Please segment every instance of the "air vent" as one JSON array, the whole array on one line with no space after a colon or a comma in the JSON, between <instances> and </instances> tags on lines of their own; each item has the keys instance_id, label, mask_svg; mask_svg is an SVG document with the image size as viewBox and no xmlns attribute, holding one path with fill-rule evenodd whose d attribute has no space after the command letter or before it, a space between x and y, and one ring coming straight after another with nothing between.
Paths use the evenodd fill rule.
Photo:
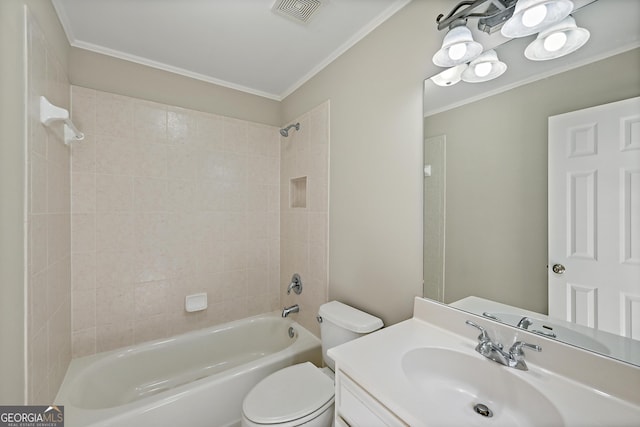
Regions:
<instances>
[{"instance_id":1,"label":"air vent","mask_svg":"<svg viewBox=\"0 0 640 427\"><path fill-rule=\"evenodd\" d=\"M318 10L322 3L318 0L277 0L272 9L275 12L283 16L294 19L297 21L305 23L308 22L312 15Z\"/></svg>"}]
</instances>

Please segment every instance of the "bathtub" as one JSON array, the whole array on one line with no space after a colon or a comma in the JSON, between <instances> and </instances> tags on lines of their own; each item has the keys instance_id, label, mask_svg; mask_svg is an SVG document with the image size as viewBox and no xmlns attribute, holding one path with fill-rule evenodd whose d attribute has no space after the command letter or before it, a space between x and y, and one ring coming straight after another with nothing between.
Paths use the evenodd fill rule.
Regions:
<instances>
[{"instance_id":1,"label":"bathtub","mask_svg":"<svg viewBox=\"0 0 640 427\"><path fill-rule=\"evenodd\" d=\"M55 402L64 406L66 427L105 426L164 426L217 427L239 425L243 398L255 384L271 373L295 363L310 361L320 366L321 358L320 340L293 320L281 318L278 313L269 313L177 336L72 360Z\"/></svg>"}]
</instances>

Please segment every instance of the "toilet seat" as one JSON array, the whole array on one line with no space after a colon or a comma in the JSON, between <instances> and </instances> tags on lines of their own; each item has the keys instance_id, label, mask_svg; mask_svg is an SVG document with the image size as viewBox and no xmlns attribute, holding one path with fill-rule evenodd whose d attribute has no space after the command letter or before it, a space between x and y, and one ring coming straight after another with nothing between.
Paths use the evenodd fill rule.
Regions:
<instances>
[{"instance_id":1,"label":"toilet seat","mask_svg":"<svg viewBox=\"0 0 640 427\"><path fill-rule=\"evenodd\" d=\"M243 414L246 419L253 423L265 425L274 424L287 424L294 421L305 422L304 418L313 419L333 404L334 396L334 381L309 361L285 368L270 375L257 384L249 393L243 401Z\"/></svg>"}]
</instances>

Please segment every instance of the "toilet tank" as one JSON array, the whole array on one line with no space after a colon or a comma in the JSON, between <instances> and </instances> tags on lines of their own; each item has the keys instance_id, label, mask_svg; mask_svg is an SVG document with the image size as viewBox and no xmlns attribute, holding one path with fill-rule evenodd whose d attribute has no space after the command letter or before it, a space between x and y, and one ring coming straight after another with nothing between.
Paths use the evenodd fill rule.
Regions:
<instances>
[{"instance_id":1,"label":"toilet tank","mask_svg":"<svg viewBox=\"0 0 640 427\"><path fill-rule=\"evenodd\" d=\"M320 306L319 312L323 359L325 363L331 370L335 370L335 363L327 354L328 349L347 342L377 330L383 327L383 320L357 309L337 301L332 301Z\"/></svg>"}]
</instances>

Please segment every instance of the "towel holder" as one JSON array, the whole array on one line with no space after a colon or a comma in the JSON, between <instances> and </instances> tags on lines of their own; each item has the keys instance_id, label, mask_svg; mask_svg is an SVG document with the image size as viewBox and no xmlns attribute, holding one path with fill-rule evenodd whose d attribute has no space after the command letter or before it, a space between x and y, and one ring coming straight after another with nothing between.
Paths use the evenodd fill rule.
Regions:
<instances>
[{"instance_id":1,"label":"towel holder","mask_svg":"<svg viewBox=\"0 0 640 427\"><path fill-rule=\"evenodd\" d=\"M45 96L40 96L40 122L46 126L49 126L54 123L60 121L64 121L64 141L67 146L72 142L82 140L84 139L84 134L78 130L69 117L69 112L65 109L51 104Z\"/></svg>"}]
</instances>

